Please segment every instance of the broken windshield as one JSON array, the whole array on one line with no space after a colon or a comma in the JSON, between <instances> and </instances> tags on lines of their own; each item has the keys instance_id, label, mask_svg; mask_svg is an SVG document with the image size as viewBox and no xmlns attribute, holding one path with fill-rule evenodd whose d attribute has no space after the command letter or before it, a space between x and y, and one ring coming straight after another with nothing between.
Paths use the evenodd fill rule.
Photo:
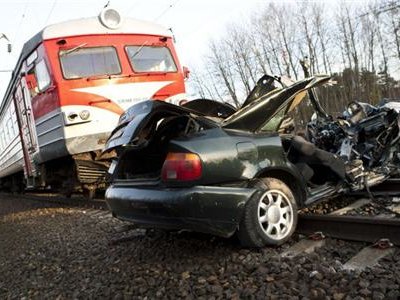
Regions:
<instances>
[{"instance_id":1,"label":"broken windshield","mask_svg":"<svg viewBox=\"0 0 400 300\"><path fill-rule=\"evenodd\" d=\"M106 47L76 48L66 50L61 50L59 54L63 74L66 79L72 79L83 78L102 75L114 75L122 73L117 53L115 48L107 45Z\"/></svg>"}]
</instances>

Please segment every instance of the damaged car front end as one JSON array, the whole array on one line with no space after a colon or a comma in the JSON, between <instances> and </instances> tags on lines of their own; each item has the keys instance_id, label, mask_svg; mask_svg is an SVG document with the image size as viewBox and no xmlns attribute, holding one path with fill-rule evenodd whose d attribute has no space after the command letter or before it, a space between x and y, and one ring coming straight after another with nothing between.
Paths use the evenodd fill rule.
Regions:
<instances>
[{"instance_id":1,"label":"damaged car front end","mask_svg":"<svg viewBox=\"0 0 400 300\"><path fill-rule=\"evenodd\" d=\"M243 245L254 247L283 244L293 234L297 223L297 209L330 196L364 188L365 184L374 184L382 181L394 172L388 165L397 163L397 148L398 135L397 112L388 108L382 109L388 119L383 124L374 126L373 115L366 123L352 122L349 116L334 120L322 110L314 89L331 83L329 76L313 76L287 86L279 82L279 78L264 75L241 108L236 110L230 106L211 100L195 100L184 106L177 106L161 101L144 101L133 106L124 114L108 140L105 151L116 150L117 158L110 167L112 178L110 187L106 190L106 200L114 216L142 226L193 230L228 237L236 233ZM317 116L307 127L306 134L297 135L289 117L305 98L309 99ZM370 139L377 133L377 143L385 149L379 159L365 141ZM392 133L384 137L382 126ZM375 118L386 118L381 114L374 112Z\"/></svg>"},{"instance_id":2,"label":"damaged car front end","mask_svg":"<svg viewBox=\"0 0 400 300\"><path fill-rule=\"evenodd\" d=\"M400 162L399 157L399 115L397 111L391 107L391 103L382 103L376 106L361 102L351 102L341 116L329 121L317 119L311 121L308 125L308 134L309 140L319 148L330 152L335 153L345 161L346 165L346 174L351 190L357 190L370 187L380 183L392 176L398 176Z\"/></svg>"}]
</instances>

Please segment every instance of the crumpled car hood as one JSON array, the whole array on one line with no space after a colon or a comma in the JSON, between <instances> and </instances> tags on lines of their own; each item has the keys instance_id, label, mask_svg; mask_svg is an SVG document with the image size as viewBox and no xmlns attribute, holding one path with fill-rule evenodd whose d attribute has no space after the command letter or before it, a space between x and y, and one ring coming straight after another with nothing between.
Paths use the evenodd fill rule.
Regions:
<instances>
[{"instance_id":1,"label":"crumpled car hood","mask_svg":"<svg viewBox=\"0 0 400 300\"><path fill-rule=\"evenodd\" d=\"M277 91L275 90L263 95L227 118L220 125L225 128L232 129L254 132L260 130L263 126L282 107L288 103L292 102L290 109L291 110L301 103L306 94L305 92L310 89L325 84L330 80L330 76L313 76L297 82L290 86Z\"/></svg>"}]
</instances>

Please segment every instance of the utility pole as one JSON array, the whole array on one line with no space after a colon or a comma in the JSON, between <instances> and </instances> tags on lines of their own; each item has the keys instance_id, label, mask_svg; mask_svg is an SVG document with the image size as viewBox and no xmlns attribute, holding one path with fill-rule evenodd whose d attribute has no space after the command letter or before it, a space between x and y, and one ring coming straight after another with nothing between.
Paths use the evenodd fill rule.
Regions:
<instances>
[{"instance_id":1,"label":"utility pole","mask_svg":"<svg viewBox=\"0 0 400 300\"><path fill-rule=\"evenodd\" d=\"M7 52L10 53L11 53L12 49L12 44L11 44L9 39L8 38L4 33L0 33L0 40L3 39L4 39L8 42L7 45ZM0 69L0 73L9 73L13 71L14 70L4 69Z\"/></svg>"},{"instance_id":2,"label":"utility pole","mask_svg":"<svg viewBox=\"0 0 400 300\"><path fill-rule=\"evenodd\" d=\"M9 40L5 34L4 33L0 33L0 39L4 39L8 42L7 45L7 51L9 54L12 50L12 46Z\"/></svg>"}]
</instances>

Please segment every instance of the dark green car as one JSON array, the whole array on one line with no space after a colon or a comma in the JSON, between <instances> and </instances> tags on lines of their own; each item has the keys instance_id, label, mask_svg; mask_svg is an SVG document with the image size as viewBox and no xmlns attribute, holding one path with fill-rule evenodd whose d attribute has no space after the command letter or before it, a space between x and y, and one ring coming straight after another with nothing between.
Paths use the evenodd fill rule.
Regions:
<instances>
[{"instance_id":1,"label":"dark green car","mask_svg":"<svg viewBox=\"0 0 400 300\"><path fill-rule=\"evenodd\" d=\"M116 150L117 156L110 168L112 179L110 187L106 190L106 200L114 216L142 226L172 229L185 229L229 237L236 233L243 245L253 247L282 244L293 234L297 223L297 210L325 197L364 187L348 181L346 161L335 154L317 147L303 137L291 133L291 125L287 117L305 97L309 98L319 118L328 118L318 103L313 89L330 82L329 76L313 76L287 86L275 87L277 79L266 75L258 83L241 108L236 110L229 106L210 100L197 100L189 102L186 106L177 106L161 101L144 101L133 106L123 115L108 141L105 151ZM377 182L386 179L389 174L384 174Z\"/></svg>"}]
</instances>

